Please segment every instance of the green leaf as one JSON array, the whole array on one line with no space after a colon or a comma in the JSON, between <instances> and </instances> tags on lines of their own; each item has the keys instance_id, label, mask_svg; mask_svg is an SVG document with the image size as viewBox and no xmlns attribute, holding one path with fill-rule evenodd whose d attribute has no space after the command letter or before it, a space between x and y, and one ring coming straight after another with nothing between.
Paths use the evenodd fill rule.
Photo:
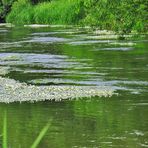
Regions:
<instances>
[{"instance_id":1,"label":"green leaf","mask_svg":"<svg viewBox=\"0 0 148 148\"><path fill-rule=\"evenodd\" d=\"M51 124L51 120L52 121L51 119L47 124L41 131L36 139L32 145L31 148L37 148L37 147L45 135L49 128Z\"/></svg>"}]
</instances>

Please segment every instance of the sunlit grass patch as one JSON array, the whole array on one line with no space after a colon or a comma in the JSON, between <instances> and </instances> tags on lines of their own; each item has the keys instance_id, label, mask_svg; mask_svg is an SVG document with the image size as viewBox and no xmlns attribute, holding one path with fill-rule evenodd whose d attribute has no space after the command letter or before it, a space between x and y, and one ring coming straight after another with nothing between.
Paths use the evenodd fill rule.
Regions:
<instances>
[{"instance_id":1,"label":"sunlit grass patch","mask_svg":"<svg viewBox=\"0 0 148 148\"><path fill-rule=\"evenodd\" d=\"M79 2L75 1L66 1L65 3L65 0L55 1L47 2L43 2L36 5L31 5L31 3L27 0L19 0L14 3L12 7L12 11L8 14L6 21L15 24L29 24L33 23L42 24L78 24L79 20L81 19L82 15L80 4Z\"/></svg>"},{"instance_id":2,"label":"sunlit grass patch","mask_svg":"<svg viewBox=\"0 0 148 148\"><path fill-rule=\"evenodd\" d=\"M21 0L14 2L14 3L12 7L12 10L8 15L6 19L6 21L14 24L29 24L34 21L33 16L34 10L32 5L30 4L28 0Z\"/></svg>"}]
</instances>

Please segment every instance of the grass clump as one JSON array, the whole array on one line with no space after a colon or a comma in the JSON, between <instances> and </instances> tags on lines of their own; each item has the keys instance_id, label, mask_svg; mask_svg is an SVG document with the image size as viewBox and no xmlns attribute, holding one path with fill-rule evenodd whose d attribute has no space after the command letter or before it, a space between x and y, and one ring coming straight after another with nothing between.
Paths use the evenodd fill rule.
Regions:
<instances>
[{"instance_id":1,"label":"grass clump","mask_svg":"<svg viewBox=\"0 0 148 148\"><path fill-rule=\"evenodd\" d=\"M7 17L7 22L9 22L15 24L29 24L33 23L44 24L78 24L78 23L82 16L82 12L81 10L80 3L74 0L69 0L65 2L65 0L62 0L47 2L38 3L37 5L33 5L27 0L20 0L16 2L15 2L12 7L12 10Z\"/></svg>"},{"instance_id":2,"label":"grass clump","mask_svg":"<svg viewBox=\"0 0 148 148\"><path fill-rule=\"evenodd\" d=\"M79 21L81 16L81 9L80 4L75 1L70 1L65 2L65 0L59 0L61 1L57 1L47 2L41 3L35 6L35 9L34 9L36 13L34 14L34 18L36 23L55 24L78 24Z\"/></svg>"},{"instance_id":3,"label":"grass clump","mask_svg":"<svg viewBox=\"0 0 148 148\"><path fill-rule=\"evenodd\" d=\"M20 0L15 2L13 3L15 4L13 4L11 13L9 13L6 19L6 21L14 24L29 24L34 22L34 11L33 7L29 2L28 0Z\"/></svg>"}]
</instances>

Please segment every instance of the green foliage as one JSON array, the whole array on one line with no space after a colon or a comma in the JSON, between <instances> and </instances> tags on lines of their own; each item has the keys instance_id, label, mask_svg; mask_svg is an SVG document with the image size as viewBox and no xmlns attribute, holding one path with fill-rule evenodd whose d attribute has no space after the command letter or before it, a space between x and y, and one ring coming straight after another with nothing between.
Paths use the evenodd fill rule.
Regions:
<instances>
[{"instance_id":1,"label":"green foliage","mask_svg":"<svg viewBox=\"0 0 148 148\"><path fill-rule=\"evenodd\" d=\"M136 30L141 32L147 29L147 23L146 21L148 16L146 11L147 9L147 4L146 0L140 0L142 1L134 0L111 0L113 1L107 0L101 0L96 2L96 0L86 0L84 4L86 12L86 16L84 19L84 24L86 24L94 26L99 26L101 30L102 29L109 29L114 30L118 32L127 33L131 31L132 30Z\"/></svg>"},{"instance_id":2,"label":"green foliage","mask_svg":"<svg viewBox=\"0 0 148 148\"><path fill-rule=\"evenodd\" d=\"M59 24L70 24L77 23L79 20L79 16L78 18L79 12L79 8L77 8L77 3L68 1L66 4L64 1L54 1L50 3L49 2L43 3L41 3L36 6L35 7L35 11L36 13L34 14L35 20L35 22L40 23Z\"/></svg>"},{"instance_id":3,"label":"green foliage","mask_svg":"<svg viewBox=\"0 0 148 148\"><path fill-rule=\"evenodd\" d=\"M65 3L65 0L54 1L50 2L46 2L40 3L34 6L30 4L28 0L19 0L19 1L14 3L12 9L11 13L9 14L7 18L7 22L10 22L16 24L27 24L32 23L51 24L77 24L81 18L82 14L80 5L81 4L76 1L72 0L70 0Z\"/></svg>"},{"instance_id":4,"label":"green foliage","mask_svg":"<svg viewBox=\"0 0 148 148\"><path fill-rule=\"evenodd\" d=\"M102 29L114 30L114 31L122 33L128 33L132 31L133 30L135 30L139 32L143 32L148 29L147 28L148 20L147 10L148 2L145 0L111 0L113 1L107 0L54 0L50 1L44 0L37 1L37 2L41 2L35 5L31 5L30 0L19 0L13 4L12 10L10 14L9 14L7 18L7 22L10 22L16 24L29 24L33 23L50 24L79 24L83 25L96 26ZM36 2L32 0L32 3Z\"/></svg>"},{"instance_id":5,"label":"green foliage","mask_svg":"<svg viewBox=\"0 0 148 148\"><path fill-rule=\"evenodd\" d=\"M13 4L11 13L7 16L6 20L9 22L16 24L25 24L23 23L27 24L35 22L33 20L33 14L34 12L33 7L29 2L28 0L19 0L18 2L14 2L14 4Z\"/></svg>"},{"instance_id":6,"label":"green foliage","mask_svg":"<svg viewBox=\"0 0 148 148\"><path fill-rule=\"evenodd\" d=\"M0 22L4 22L6 16L10 10L11 8L11 6L14 1L15 0L1 0L0 3Z\"/></svg>"}]
</instances>

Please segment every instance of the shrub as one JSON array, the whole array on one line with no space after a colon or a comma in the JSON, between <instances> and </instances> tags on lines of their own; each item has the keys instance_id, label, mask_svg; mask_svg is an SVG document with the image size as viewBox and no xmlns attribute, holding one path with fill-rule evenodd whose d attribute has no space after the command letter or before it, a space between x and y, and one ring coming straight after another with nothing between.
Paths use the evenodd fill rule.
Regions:
<instances>
[{"instance_id":1,"label":"shrub","mask_svg":"<svg viewBox=\"0 0 148 148\"><path fill-rule=\"evenodd\" d=\"M12 11L10 13L7 17L7 22L13 23L16 24L29 24L33 23L50 24L79 24L99 27L101 29L113 30L117 32L124 33L128 33L134 30L141 32L143 32L147 30L148 19L147 8L147 1L145 0L138 1L138 0L98 0L100 1L92 0L54 0L50 1L44 0L37 0L41 3L33 4L30 1L32 0L18 0L18 1L14 3L12 7ZM1 12L1 7L0 10Z\"/></svg>"},{"instance_id":2,"label":"shrub","mask_svg":"<svg viewBox=\"0 0 148 148\"><path fill-rule=\"evenodd\" d=\"M40 3L34 6L30 4L28 0L18 0L20 1L16 2L13 4L11 13L7 16L7 22L10 22L16 24L24 24L33 23L52 24L78 24L79 20L81 19L82 13L80 5L81 4L74 0L70 0L65 2L65 0L54 1L50 2L46 2Z\"/></svg>"},{"instance_id":3,"label":"shrub","mask_svg":"<svg viewBox=\"0 0 148 148\"><path fill-rule=\"evenodd\" d=\"M33 16L34 14L34 10L32 6L29 2L28 0L19 0L15 2L14 3L12 7L12 10L8 15L6 19L6 21L14 24L29 24L34 22Z\"/></svg>"},{"instance_id":4,"label":"shrub","mask_svg":"<svg viewBox=\"0 0 148 148\"><path fill-rule=\"evenodd\" d=\"M134 0L111 0L113 1L105 0L100 0L96 2L95 0L86 0L84 4L85 9L87 14L83 21L85 25L86 24L90 25L99 26L101 30L102 29L109 29L114 30L118 32L127 33L131 31L132 30L142 31L147 30L147 23L146 21L148 20L147 9L147 4L146 0L140 0L142 1Z\"/></svg>"}]
</instances>

